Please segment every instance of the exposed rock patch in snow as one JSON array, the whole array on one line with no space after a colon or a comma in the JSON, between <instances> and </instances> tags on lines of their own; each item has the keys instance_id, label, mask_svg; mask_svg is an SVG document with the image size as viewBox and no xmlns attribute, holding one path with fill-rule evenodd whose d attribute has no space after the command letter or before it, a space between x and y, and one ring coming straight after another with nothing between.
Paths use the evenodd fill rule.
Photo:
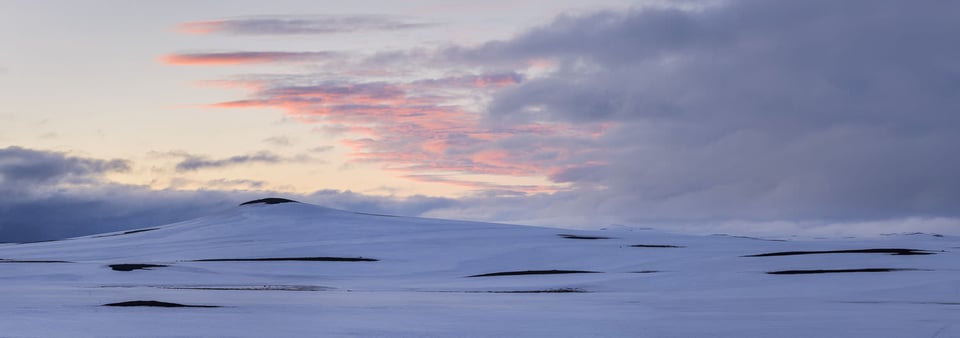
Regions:
<instances>
[{"instance_id":1,"label":"exposed rock patch in snow","mask_svg":"<svg viewBox=\"0 0 960 338\"><path fill-rule=\"evenodd\" d=\"M21 259L0 259L0 263L71 263L73 262L58 260L41 260Z\"/></svg>"},{"instance_id":2,"label":"exposed rock patch in snow","mask_svg":"<svg viewBox=\"0 0 960 338\"><path fill-rule=\"evenodd\" d=\"M334 288L312 285L229 285L227 286L153 286L155 287L164 289L181 290L203 290L226 291L320 291L333 290Z\"/></svg>"},{"instance_id":3,"label":"exposed rock patch in snow","mask_svg":"<svg viewBox=\"0 0 960 338\"><path fill-rule=\"evenodd\" d=\"M910 271L928 271L930 270L903 268L863 268L861 269L832 269L810 270L786 270L767 272L768 274L783 275L810 274L844 273L857 273L864 272L868 273L881 272Z\"/></svg>"},{"instance_id":4,"label":"exposed rock patch in snow","mask_svg":"<svg viewBox=\"0 0 960 338\"><path fill-rule=\"evenodd\" d=\"M247 262L270 261L312 261L335 262L371 262L380 261L377 259L358 257L272 257L268 258L231 258L209 259L197 259L192 262Z\"/></svg>"},{"instance_id":5,"label":"exposed rock patch in snow","mask_svg":"<svg viewBox=\"0 0 960 338\"><path fill-rule=\"evenodd\" d=\"M117 271L125 271L141 270L141 269L145 270L149 270L153 268L168 267L168 265L156 264L112 264L108 265L112 270Z\"/></svg>"},{"instance_id":6,"label":"exposed rock patch in snow","mask_svg":"<svg viewBox=\"0 0 960 338\"><path fill-rule=\"evenodd\" d=\"M525 270L523 271L512 271L489 273L467 276L470 277L486 277L509 276L538 275L568 274L591 273L600 273L595 271L571 270Z\"/></svg>"},{"instance_id":7,"label":"exposed rock patch in snow","mask_svg":"<svg viewBox=\"0 0 960 338\"><path fill-rule=\"evenodd\" d=\"M157 228L145 228L143 229L139 229L126 231L118 233L114 233L94 236L96 238L109 237L126 235L144 232L150 231L157 230Z\"/></svg>"},{"instance_id":8,"label":"exposed rock patch in snow","mask_svg":"<svg viewBox=\"0 0 960 338\"><path fill-rule=\"evenodd\" d=\"M240 204L240 206L255 204L265 204L269 205L273 204L290 203L300 203L300 202L288 199L282 198L266 198L262 199L254 200L246 202Z\"/></svg>"},{"instance_id":9,"label":"exposed rock patch in snow","mask_svg":"<svg viewBox=\"0 0 960 338\"><path fill-rule=\"evenodd\" d=\"M158 301L148 300L150 301L139 300L137 301L130 301L104 304L104 306L121 307L178 307L201 308L217 308L221 306L205 305L187 305L176 303Z\"/></svg>"},{"instance_id":10,"label":"exposed rock patch in snow","mask_svg":"<svg viewBox=\"0 0 960 338\"><path fill-rule=\"evenodd\" d=\"M611 237L597 236L585 236L581 235L563 234L558 234L558 236L568 239L572 239L593 240L612 239Z\"/></svg>"},{"instance_id":11,"label":"exposed rock patch in snow","mask_svg":"<svg viewBox=\"0 0 960 338\"><path fill-rule=\"evenodd\" d=\"M557 289L533 290L515 290L485 291L435 291L438 292L446 292L469 293L491 293L496 294L500 293L507 294L528 294L551 293L586 293L590 291L578 288L559 288Z\"/></svg>"},{"instance_id":12,"label":"exposed rock patch in snow","mask_svg":"<svg viewBox=\"0 0 960 338\"><path fill-rule=\"evenodd\" d=\"M879 249L861 249L839 250L811 251L796 251L776 252L750 255L746 255L742 257L761 257L784 256L804 255L827 254L840 254L863 253L874 253L894 255L932 255L937 253L925 250L894 248L881 248Z\"/></svg>"},{"instance_id":13,"label":"exposed rock patch in snow","mask_svg":"<svg viewBox=\"0 0 960 338\"><path fill-rule=\"evenodd\" d=\"M685 248L682 246L673 245L653 244L633 244L635 245L630 245L630 247L645 248Z\"/></svg>"}]
</instances>

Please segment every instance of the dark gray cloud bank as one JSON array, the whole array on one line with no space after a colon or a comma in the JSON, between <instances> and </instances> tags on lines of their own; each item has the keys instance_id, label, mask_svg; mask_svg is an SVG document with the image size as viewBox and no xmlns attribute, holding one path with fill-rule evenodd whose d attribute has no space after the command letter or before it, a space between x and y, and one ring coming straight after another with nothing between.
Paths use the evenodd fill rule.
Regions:
<instances>
[{"instance_id":1,"label":"dark gray cloud bank","mask_svg":"<svg viewBox=\"0 0 960 338\"><path fill-rule=\"evenodd\" d=\"M960 46L953 35L960 29L960 3L948 1L736 1L696 11L646 9L567 16L506 41L491 42L477 48L449 48L445 56L456 61L499 66L533 58L555 59L559 66L553 75L528 80L497 95L489 108L490 124L542 121L578 123L608 123L613 126L602 138L578 146L603 149L587 158L571 159L571 169L553 175L552 180L572 183L574 191L539 197L545 213L568 212L605 218L611 215L623 222L734 220L762 221L785 220L860 221L909 217L957 217L960 211L960 157L954 156L960 148ZM576 166L589 160L600 165Z\"/></svg>"},{"instance_id":2,"label":"dark gray cloud bank","mask_svg":"<svg viewBox=\"0 0 960 338\"><path fill-rule=\"evenodd\" d=\"M507 126L534 121L609 125L608 132L593 140L546 140L526 135L503 141L500 146L518 148L551 141L577 151L569 158L543 160L568 169L553 174L550 179L571 184L571 191L520 197L491 193L460 199L417 197L402 200L336 191L321 191L309 196L286 196L335 207L367 212L601 227L612 223L673 227L712 224L757 231L799 231L807 225L837 225L863 232L934 229L960 231L960 156L960 84L959 1L732 1L694 11L642 8L564 16L512 38L471 48L445 48L439 57L449 63L503 69L535 59L554 59L558 68L547 76L533 77L497 93L487 110L487 124ZM0 241L61 237L115 228L148 225L193 217L266 193L206 191L196 192L157 191L102 182L102 173L127 169L125 161L73 158L64 154L9 148L0 150L0 203ZM184 170L276 160L262 156L221 159L195 159Z\"/></svg>"},{"instance_id":3,"label":"dark gray cloud bank","mask_svg":"<svg viewBox=\"0 0 960 338\"><path fill-rule=\"evenodd\" d=\"M129 171L129 163L120 159L107 160L79 157L60 152L37 150L18 147L7 147L0 150L0 243L40 241L166 224L208 215L236 206L241 202L271 196L282 196L332 207L365 212L416 215L453 204L454 200L418 196L402 199L368 196L347 191L324 190L303 196L262 191L203 190L199 191L153 190L147 187L112 183L104 179L105 173ZM253 155L250 160L241 156L220 160L206 160L217 165L201 165L191 169L223 165L238 165L251 162L261 162ZM260 186L260 182L249 181L252 187ZM219 182L210 182L213 187ZM234 184L239 182L220 182Z\"/></svg>"},{"instance_id":4,"label":"dark gray cloud bank","mask_svg":"<svg viewBox=\"0 0 960 338\"><path fill-rule=\"evenodd\" d=\"M63 238L88 234L164 224L206 215L226 207L255 194L208 191L193 192L157 191L145 187L115 184L104 181L103 174L128 170L129 165L124 160L103 160L70 156L64 153L34 150L17 147L0 148L0 238L0 242L23 242Z\"/></svg>"}]
</instances>

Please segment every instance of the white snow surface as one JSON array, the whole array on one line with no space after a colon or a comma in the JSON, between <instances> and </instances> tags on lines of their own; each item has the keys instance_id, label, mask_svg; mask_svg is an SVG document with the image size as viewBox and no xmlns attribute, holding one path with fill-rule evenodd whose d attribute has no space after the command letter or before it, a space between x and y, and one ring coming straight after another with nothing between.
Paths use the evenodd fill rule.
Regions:
<instances>
[{"instance_id":1,"label":"white snow surface","mask_svg":"<svg viewBox=\"0 0 960 338\"><path fill-rule=\"evenodd\" d=\"M0 244L0 337L609 337L960 337L960 241L957 237L926 234L904 234L873 238L814 239L781 241L720 235L708 236L679 235L639 229L589 231L363 214L298 203L246 205L208 217L149 229L39 243ZM892 255L888 253L831 253L761 257L743 256L773 252L847 250L895 248L926 250L929 255ZM103 304L141 300L220 306L213 308L107 307ZM207 259L291 258L299 257L368 258L377 261L197 261ZM882 272L843 272L808 274L767 274L771 271L861 269L911 269ZM584 273L467 277L498 272L554 270L593 271ZM167 266L121 272L110 269L110 264L155 264ZM606 237L602 239L567 238L563 235Z\"/></svg>"}]
</instances>

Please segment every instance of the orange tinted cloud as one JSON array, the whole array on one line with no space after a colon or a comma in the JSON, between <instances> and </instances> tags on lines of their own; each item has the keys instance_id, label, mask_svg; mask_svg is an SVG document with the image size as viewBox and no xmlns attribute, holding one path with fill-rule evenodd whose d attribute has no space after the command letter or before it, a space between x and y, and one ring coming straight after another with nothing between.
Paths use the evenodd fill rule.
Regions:
<instances>
[{"instance_id":1,"label":"orange tinted cloud","mask_svg":"<svg viewBox=\"0 0 960 338\"><path fill-rule=\"evenodd\" d=\"M215 21L209 21L191 22L183 23L177 26L176 30L181 33L195 35L211 34L220 31L224 25L225 21L221 20L217 20Z\"/></svg>"},{"instance_id":2,"label":"orange tinted cloud","mask_svg":"<svg viewBox=\"0 0 960 338\"><path fill-rule=\"evenodd\" d=\"M264 63L285 62L292 62L316 60L330 57L334 53L324 52L212 52L208 53L184 53L170 54L160 57L162 63L173 65L231 65Z\"/></svg>"},{"instance_id":3,"label":"orange tinted cloud","mask_svg":"<svg viewBox=\"0 0 960 338\"><path fill-rule=\"evenodd\" d=\"M212 106L224 108L263 107L277 108L305 122L336 126L346 133L340 142L350 150L349 155L352 161L380 164L383 169L405 173L400 177L423 182L449 184L475 189L516 191L526 193L555 191L559 186L509 185L458 179L457 175L485 175L545 177L564 168L565 164L552 162L567 160L576 155L562 146L543 141L512 145L499 143L518 137L540 138L555 135L589 137L591 130L567 125L534 123L497 127L485 126L481 115L469 111L455 102L471 90L493 90L523 81L522 76L514 73L468 75L403 82L320 82L303 85L288 85L289 81L267 82L258 87L251 87L252 95L248 99L223 102Z\"/></svg>"}]
</instances>

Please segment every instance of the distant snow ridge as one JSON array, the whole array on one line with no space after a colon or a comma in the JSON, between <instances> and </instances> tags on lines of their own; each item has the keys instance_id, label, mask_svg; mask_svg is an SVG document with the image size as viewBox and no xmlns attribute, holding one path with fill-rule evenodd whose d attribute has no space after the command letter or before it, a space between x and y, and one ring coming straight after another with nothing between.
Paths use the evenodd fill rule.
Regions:
<instances>
[{"instance_id":1,"label":"distant snow ridge","mask_svg":"<svg viewBox=\"0 0 960 338\"><path fill-rule=\"evenodd\" d=\"M750 237L677 235L642 229L624 229L591 231L355 213L273 197L251 201L209 216L168 225L40 243L0 244L0 337L399 337L960 337L960 239L954 236L894 235L870 239L776 240Z\"/></svg>"}]
</instances>

